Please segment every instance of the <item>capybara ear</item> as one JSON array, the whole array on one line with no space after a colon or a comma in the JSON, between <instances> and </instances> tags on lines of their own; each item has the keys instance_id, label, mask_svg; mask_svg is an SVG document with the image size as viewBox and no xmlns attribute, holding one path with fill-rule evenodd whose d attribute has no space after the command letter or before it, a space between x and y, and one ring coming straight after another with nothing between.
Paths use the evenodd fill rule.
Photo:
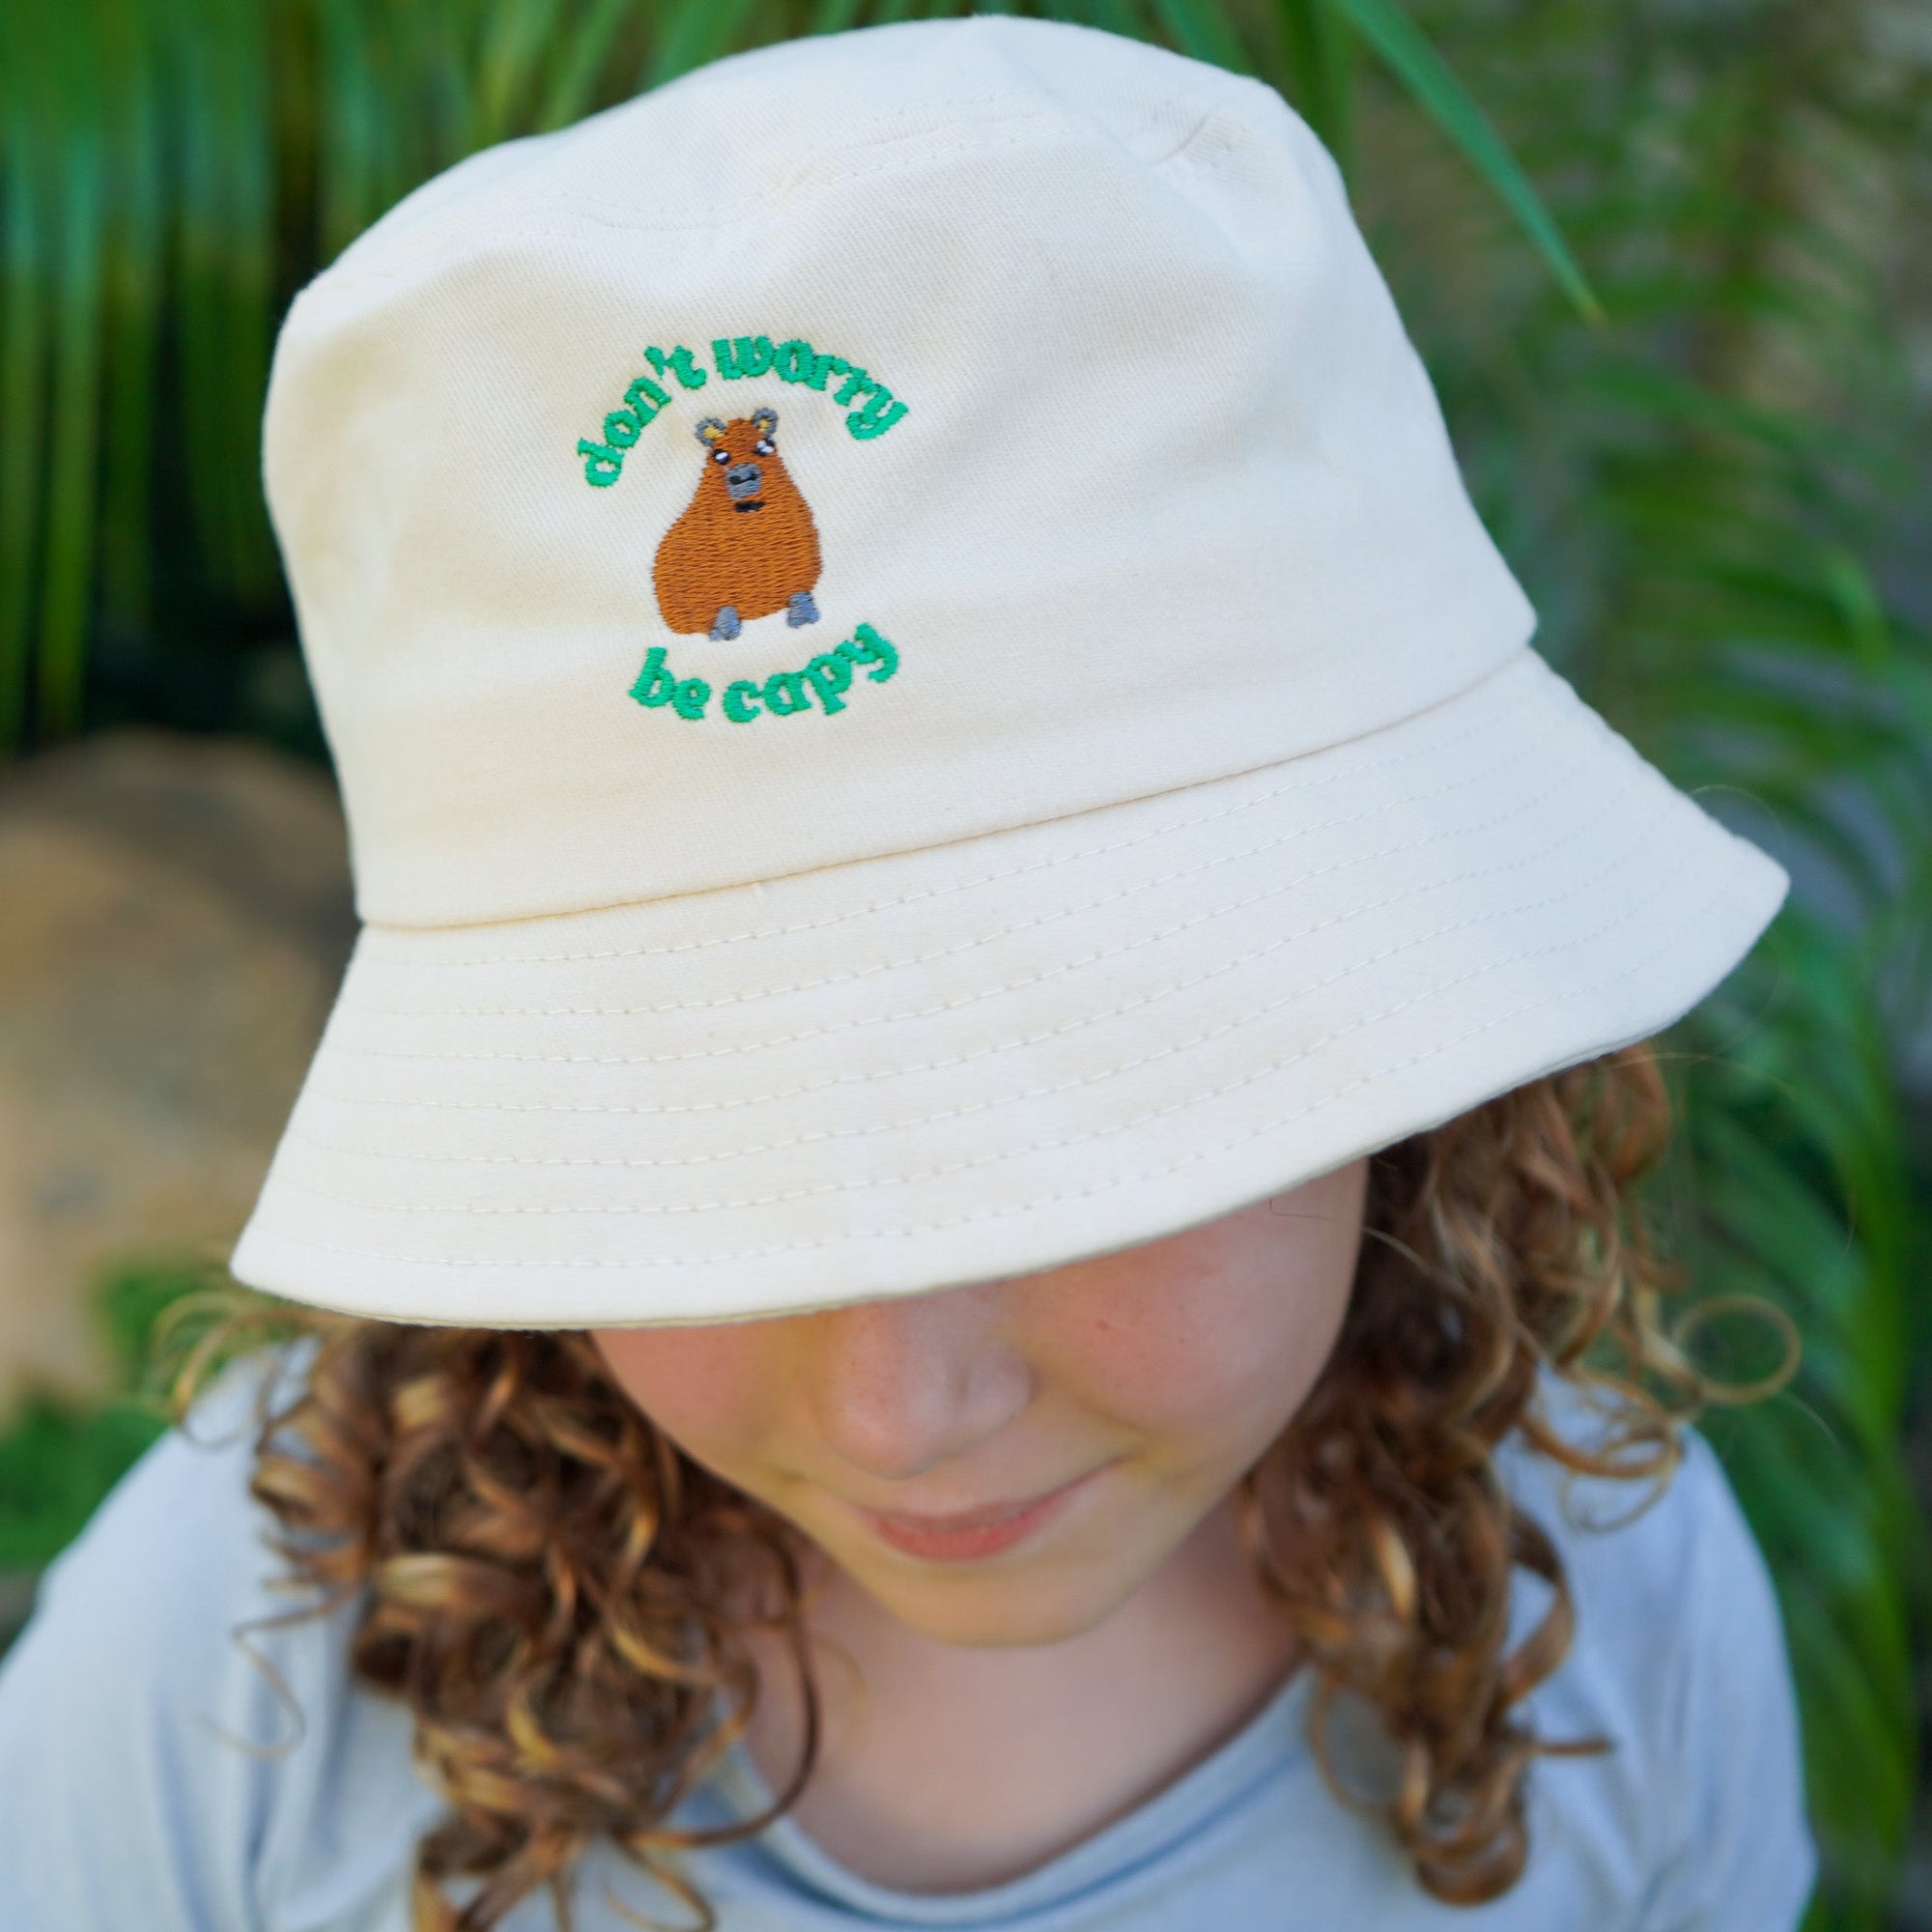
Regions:
<instances>
[{"instance_id":1,"label":"capybara ear","mask_svg":"<svg viewBox=\"0 0 1932 1932\"><path fill-rule=\"evenodd\" d=\"M768 407L761 407L753 412L750 419L752 424L761 436L769 438L777 426L778 418L776 411Z\"/></svg>"},{"instance_id":2,"label":"capybara ear","mask_svg":"<svg viewBox=\"0 0 1932 1932\"><path fill-rule=\"evenodd\" d=\"M714 417L706 417L696 424L695 435L708 448L715 448L724 438L727 428L723 421Z\"/></svg>"}]
</instances>

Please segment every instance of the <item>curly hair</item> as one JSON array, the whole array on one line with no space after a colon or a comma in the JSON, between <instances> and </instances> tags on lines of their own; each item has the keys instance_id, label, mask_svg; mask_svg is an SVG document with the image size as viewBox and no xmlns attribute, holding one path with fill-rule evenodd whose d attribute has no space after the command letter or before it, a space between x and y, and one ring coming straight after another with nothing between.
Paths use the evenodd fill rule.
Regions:
<instances>
[{"instance_id":1,"label":"curly hair","mask_svg":"<svg viewBox=\"0 0 1932 1932\"><path fill-rule=\"evenodd\" d=\"M257 1397L250 1492L278 1521L271 1547L322 1599L263 1623L317 1616L366 1591L349 1660L358 1685L412 1711L417 1756L450 1809L417 1843L412 1891L415 1932L489 1932L530 1891L549 1887L562 1932L571 1932L568 1873L599 1833L715 1927L711 1907L681 1871L683 1852L754 1834L797 1802L818 1760L821 1710L807 1653L803 1577L793 1526L685 1456L614 1382L587 1332L408 1325L286 1303L228 1284L186 1299L215 1316L175 1371L166 1402L179 1424L213 1366L262 1328L314 1337L317 1349L294 1399L271 1413L268 1378ZM1534 1736L1520 1706L1566 1656L1575 1616L1558 1552L1504 1489L1494 1453L1511 1434L1577 1473L1667 1484L1680 1454L1679 1427L1717 1395L1662 1323L1662 1298L1679 1285L1658 1253L1635 1189L1665 1152L1673 1113L1655 1049L1647 1040L1529 1083L1372 1156L1360 1259L1340 1338L1312 1393L1236 1491L1241 1537L1315 1678L1311 1742L1338 1798L1382 1811L1425 1889L1445 1903L1480 1904L1509 1889L1527 1860L1524 1776L1535 1758L1604 1747ZM777 1584L776 1607L758 1617L788 1639L805 1691L805 1737L797 1771L766 1814L707 1833L667 1822L746 1728L759 1688L736 1592L750 1575ZM1341 1692L1368 1701L1397 1754L1393 1792L1367 1802L1337 1774L1329 1719ZM1587 1450L1554 1432L1537 1401L1546 1376L1584 1389L1603 1430ZM1539 1625L1509 1647L1510 1577L1520 1566L1544 1578L1553 1593ZM443 1887L457 1877L481 1881L460 1910Z\"/></svg>"}]
</instances>

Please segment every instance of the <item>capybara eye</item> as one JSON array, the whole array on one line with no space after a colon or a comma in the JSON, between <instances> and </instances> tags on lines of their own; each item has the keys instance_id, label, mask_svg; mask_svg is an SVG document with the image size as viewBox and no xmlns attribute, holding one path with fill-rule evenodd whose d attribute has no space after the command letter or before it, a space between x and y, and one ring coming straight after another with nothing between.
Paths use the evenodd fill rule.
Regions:
<instances>
[{"instance_id":1,"label":"capybara eye","mask_svg":"<svg viewBox=\"0 0 1932 1932\"><path fill-rule=\"evenodd\" d=\"M761 455L770 455L775 453L775 445L769 439L760 439L754 446L755 452Z\"/></svg>"},{"instance_id":2,"label":"capybara eye","mask_svg":"<svg viewBox=\"0 0 1932 1932\"><path fill-rule=\"evenodd\" d=\"M721 448L713 452L713 461L722 464L728 464L731 460L728 452Z\"/></svg>"}]
</instances>

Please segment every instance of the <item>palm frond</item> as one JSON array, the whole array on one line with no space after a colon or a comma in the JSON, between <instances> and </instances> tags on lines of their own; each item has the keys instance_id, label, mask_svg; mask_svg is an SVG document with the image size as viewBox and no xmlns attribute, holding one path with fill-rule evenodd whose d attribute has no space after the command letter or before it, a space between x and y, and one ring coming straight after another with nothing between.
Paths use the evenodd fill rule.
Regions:
<instances>
[{"instance_id":1,"label":"palm frond","mask_svg":"<svg viewBox=\"0 0 1932 1932\"><path fill-rule=\"evenodd\" d=\"M1825 1858L1812 1932L1878 1932L1886 1925L1918 1772L1913 1657L1931 1602L1925 1531L1898 1453L1906 1387L1908 1267L1925 1219L1912 1193L1886 1008L1924 1011L1932 906L1932 640L1885 603L1874 553L1926 431L1885 315L1884 226L1865 204L1900 121L1864 119L1856 18L1832 23L1771 1L1733 11L1721 37L1683 10L1631 9L1627 31L1585 27L1582 10L1429 0L1417 15L1493 113L1589 265L1607 321L1585 331L1513 268L1511 238L1378 88L1367 88L1364 153L1378 171L1371 228L1435 378L1481 506L1545 615L1541 646L1638 747L1716 814L1788 859L1798 891L1751 959L1678 1030L1674 1086L1684 1122L1664 1217L1698 1297L1764 1296L1798 1323L1804 1361L1785 1395L1707 1422L1779 1583L1804 1711L1811 1813ZM1926 125L1924 75L1916 107L1895 114Z\"/></svg>"}]
</instances>

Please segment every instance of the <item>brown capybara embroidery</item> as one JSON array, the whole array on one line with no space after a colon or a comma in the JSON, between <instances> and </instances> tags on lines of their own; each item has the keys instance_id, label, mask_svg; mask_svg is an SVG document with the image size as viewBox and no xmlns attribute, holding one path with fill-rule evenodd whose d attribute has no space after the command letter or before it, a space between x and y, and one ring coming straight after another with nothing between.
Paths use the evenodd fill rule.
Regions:
<instances>
[{"instance_id":1,"label":"brown capybara embroidery","mask_svg":"<svg viewBox=\"0 0 1932 1932\"><path fill-rule=\"evenodd\" d=\"M762 407L747 417L724 422L710 416L696 424L696 434L707 452L702 475L689 506L666 533L656 553L653 579L660 611L671 631L736 639L744 622L782 611L790 627L814 622L820 617L811 594L822 569L818 537L809 505L791 479L776 447L777 412Z\"/></svg>"}]
</instances>

